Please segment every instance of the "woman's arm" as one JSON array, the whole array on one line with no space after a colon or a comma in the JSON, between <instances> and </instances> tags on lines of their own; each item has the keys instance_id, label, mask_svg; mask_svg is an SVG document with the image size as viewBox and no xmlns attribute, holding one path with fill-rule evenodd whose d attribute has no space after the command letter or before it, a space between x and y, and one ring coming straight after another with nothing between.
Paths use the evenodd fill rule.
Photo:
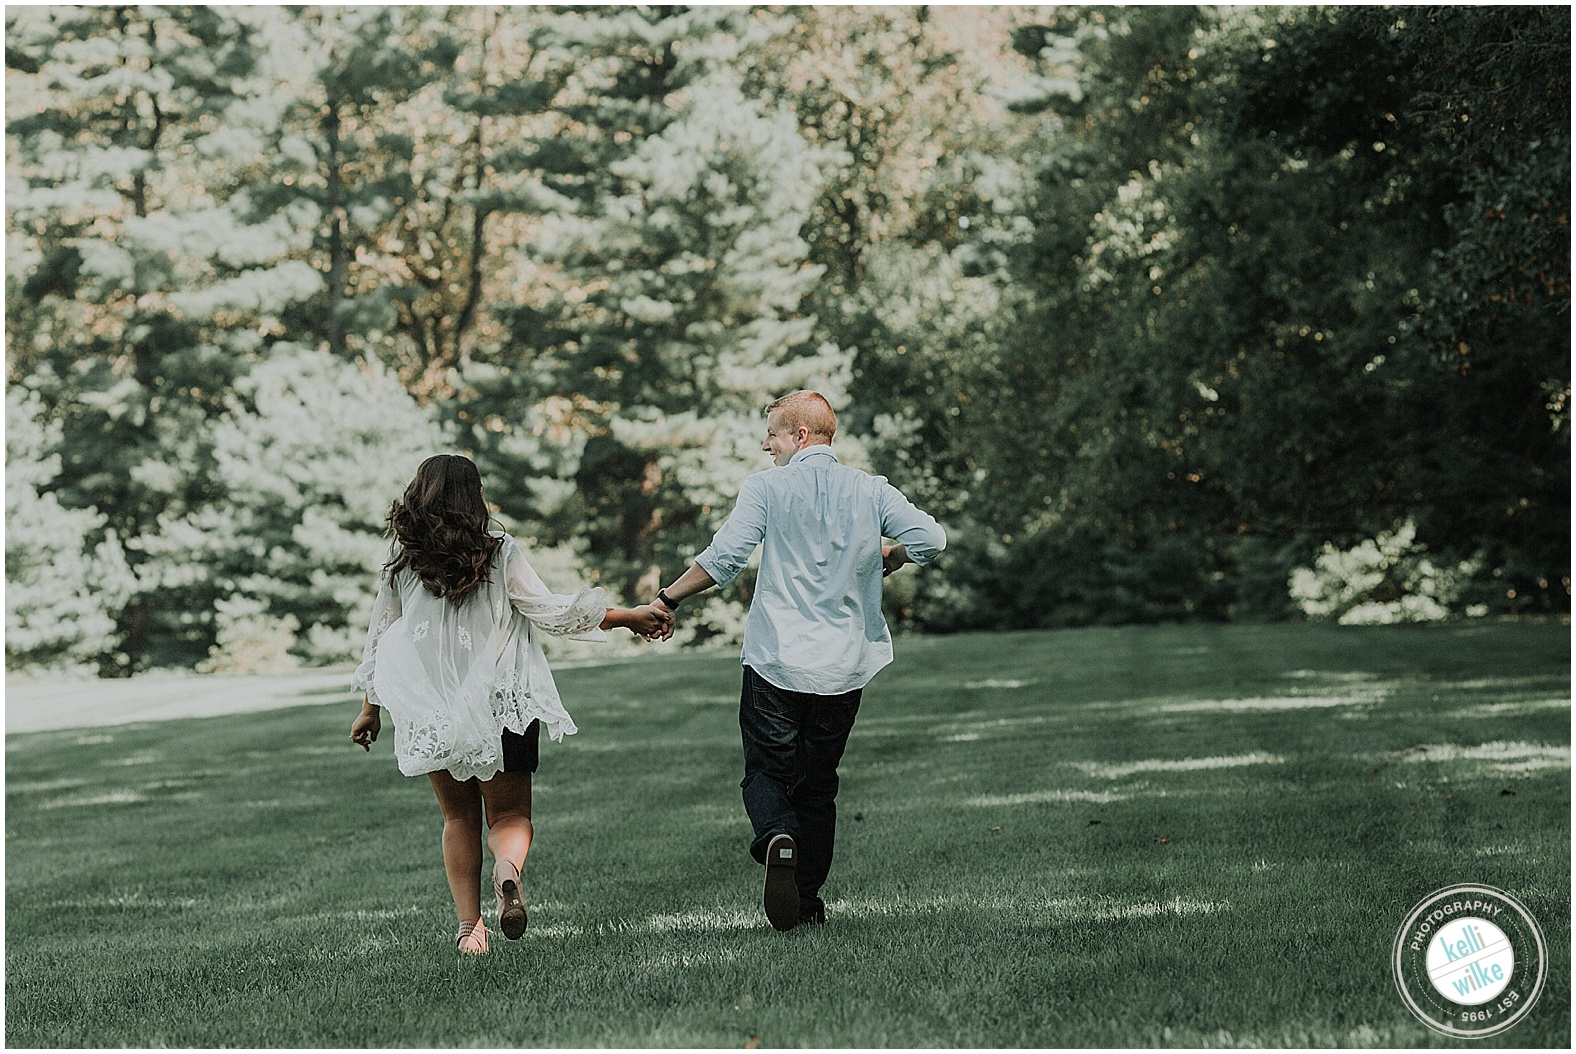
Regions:
<instances>
[{"instance_id":1,"label":"woman's arm","mask_svg":"<svg viewBox=\"0 0 1576 1054\"><path fill-rule=\"evenodd\" d=\"M354 674L351 683L351 688L362 690L367 693L369 699L376 694L373 684L377 651L381 636L402 616L402 602L399 593L386 574L380 574L379 589L374 604L361 662ZM377 705L369 701L369 705Z\"/></svg>"},{"instance_id":2,"label":"woman's arm","mask_svg":"<svg viewBox=\"0 0 1576 1054\"><path fill-rule=\"evenodd\" d=\"M606 592L601 588L585 587L573 595L555 594L546 585L517 546L510 546L507 556L506 573L506 587L509 600L515 610L545 632L573 639L602 641L606 639L599 625L605 625L608 608Z\"/></svg>"},{"instance_id":3,"label":"woman's arm","mask_svg":"<svg viewBox=\"0 0 1576 1054\"><path fill-rule=\"evenodd\" d=\"M647 604L633 609L609 607L599 629L626 628L646 639L666 639L672 635L673 627L672 613L660 604Z\"/></svg>"},{"instance_id":4,"label":"woman's arm","mask_svg":"<svg viewBox=\"0 0 1576 1054\"><path fill-rule=\"evenodd\" d=\"M369 695L364 697L364 704L361 712L353 722L350 737L352 742L363 747L365 751L370 751L370 746L378 737L381 727L381 714L380 707L372 703Z\"/></svg>"},{"instance_id":5,"label":"woman's arm","mask_svg":"<svg viewBox=\"0 0 1576 1054\"><path fill-rule=\"evenodd\" d=\"M515 609L545 631L577 639L603 639L601 632L614 628L626 628L647 639L665 639L672 634L671 616L658 605L647 605L633 609L606 606L606 593L600 588L586 588L574 596L552 594L516 546L508 555L506 579L509 598Z\"/></svg>"}]
</instances>

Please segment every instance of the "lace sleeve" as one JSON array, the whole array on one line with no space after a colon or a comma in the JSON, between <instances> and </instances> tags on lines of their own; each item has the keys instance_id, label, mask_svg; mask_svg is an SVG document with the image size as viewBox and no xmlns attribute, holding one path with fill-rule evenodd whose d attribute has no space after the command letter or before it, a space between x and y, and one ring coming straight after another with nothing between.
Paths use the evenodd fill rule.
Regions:
<instances>
[{"instance_id":1,"label":"lace sleeve","mask_svg":"<svg viewBox=\"0 0 1576 1054\"><path fill-rule=\"evenodd\" d=\"M606 634L600 627L606 616L608 604L606 592L599 587L582 587L574 596L552 593L530 565L523 552L516 547L511 547L507 555L506 582L508 595L513 608L543 631L556 635L590 641L606 641Z\"/></svg>"},{"instance_id":2,"label":"lace sleeve","mask_svg":"<svg viewBox=\"0 0 1576 1054\"><path fill-rule=\"evenodd\" d=\"M354 674L351 684L352 689L366 692L372 704L381 706L373 686L377 648L382 635L402 616L402 604L398 593L386 574L380 577L379 591L373 606L369 630L364 646L362 660Z\"/></svg>"}]
</instances>

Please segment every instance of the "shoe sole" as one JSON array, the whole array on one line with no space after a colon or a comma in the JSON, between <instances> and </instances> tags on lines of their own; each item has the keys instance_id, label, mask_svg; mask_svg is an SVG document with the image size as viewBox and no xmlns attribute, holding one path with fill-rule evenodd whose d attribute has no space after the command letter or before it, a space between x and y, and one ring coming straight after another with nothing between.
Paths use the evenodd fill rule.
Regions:
<instances>
[{"instance_id":1,"label":"shoe sole","mask_svg":"<svg viewBox=\"0 0 1576 1054\"><path fill-rule=\"evenodd\" d=\"M791 930L799 923L800 903L795 877L797 861L797 845L789 835L778 835L771 840L766 853L763 904L768 921L779 931Z\"/></svg>"},{"instance_id":2,"label":"shoe sole","mask_svg":"<svg viewBox=\"0 0 1576 1054\"><path fill-rule=\"evenodd\" d=\"M502 904L499 920L501 929L508 940L520 939L527 927L528 921L526 909L518 884L513 881L506 880L500 884Z\"/></svg>"}]
</instances>

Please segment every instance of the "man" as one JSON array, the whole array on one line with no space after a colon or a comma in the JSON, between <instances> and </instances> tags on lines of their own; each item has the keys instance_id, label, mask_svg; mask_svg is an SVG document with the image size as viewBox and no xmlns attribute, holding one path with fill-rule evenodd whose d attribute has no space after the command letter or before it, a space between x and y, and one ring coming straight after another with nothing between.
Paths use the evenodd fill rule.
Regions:
<instances>
[{"instance_id":1,"label":"man","mask_svg":"<svg viewBox=\"0 0 1576 1054\"><path fill-rule=\"evenodd\" d=\"M764 449L779 467L746 477L734 510L702 555L656 599L671 611L689 596L733 580L759 544L762 555L742 647L743 681L740 712L745 768L742 797L755 834L749 852L766 867L763 901L767 918L778 931L825 920L825 906L819 896L833 857L839 765L866 683L892 660L891 638L881 610L882 578L909 562L925 566L945 547L945 531L884 479L841 465L832 449L837 417L826 399L814 391L797 391L767 406Z\"/></svg>"}]
</instances>

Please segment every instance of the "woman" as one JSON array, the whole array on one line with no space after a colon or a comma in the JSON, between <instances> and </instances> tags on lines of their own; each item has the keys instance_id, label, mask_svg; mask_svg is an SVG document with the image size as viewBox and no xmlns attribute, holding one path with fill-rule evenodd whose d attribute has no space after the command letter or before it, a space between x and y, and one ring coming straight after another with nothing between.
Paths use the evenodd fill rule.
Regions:
<instances>
[{"instance_id":1,"label":"woman","mask_svg":"<svg viewBox=\"0 0 1576 1054\"><path fill-rule=\"evenodd\" d=\"M489 937L480 913L481 827L485 813L501 929L511 940L522 936L527 921L519 873L532 841L531 776L538 764L538 734L543 725L556 742L577 729L561 703L540 642L542 632L584 640L605 640L604 630L621 626L650 639L670 634L671 615L652 605L631 609L607 607L604 590L585 586L572 596L554 594L542 583L513 537L487 528L490 518L479 473L469 458L438 454L423 462L400 500L393 501L387 520L396 540L382 574L361 664L351 683L367 693L362 711L352 724L350 739L368 751L381 730L382 708L394 722L396 759L402 774L429 776L444 818L442 844L447 878L459 921L457 945L462 953L485 954Z\"/></svg>"}]
</instances>

